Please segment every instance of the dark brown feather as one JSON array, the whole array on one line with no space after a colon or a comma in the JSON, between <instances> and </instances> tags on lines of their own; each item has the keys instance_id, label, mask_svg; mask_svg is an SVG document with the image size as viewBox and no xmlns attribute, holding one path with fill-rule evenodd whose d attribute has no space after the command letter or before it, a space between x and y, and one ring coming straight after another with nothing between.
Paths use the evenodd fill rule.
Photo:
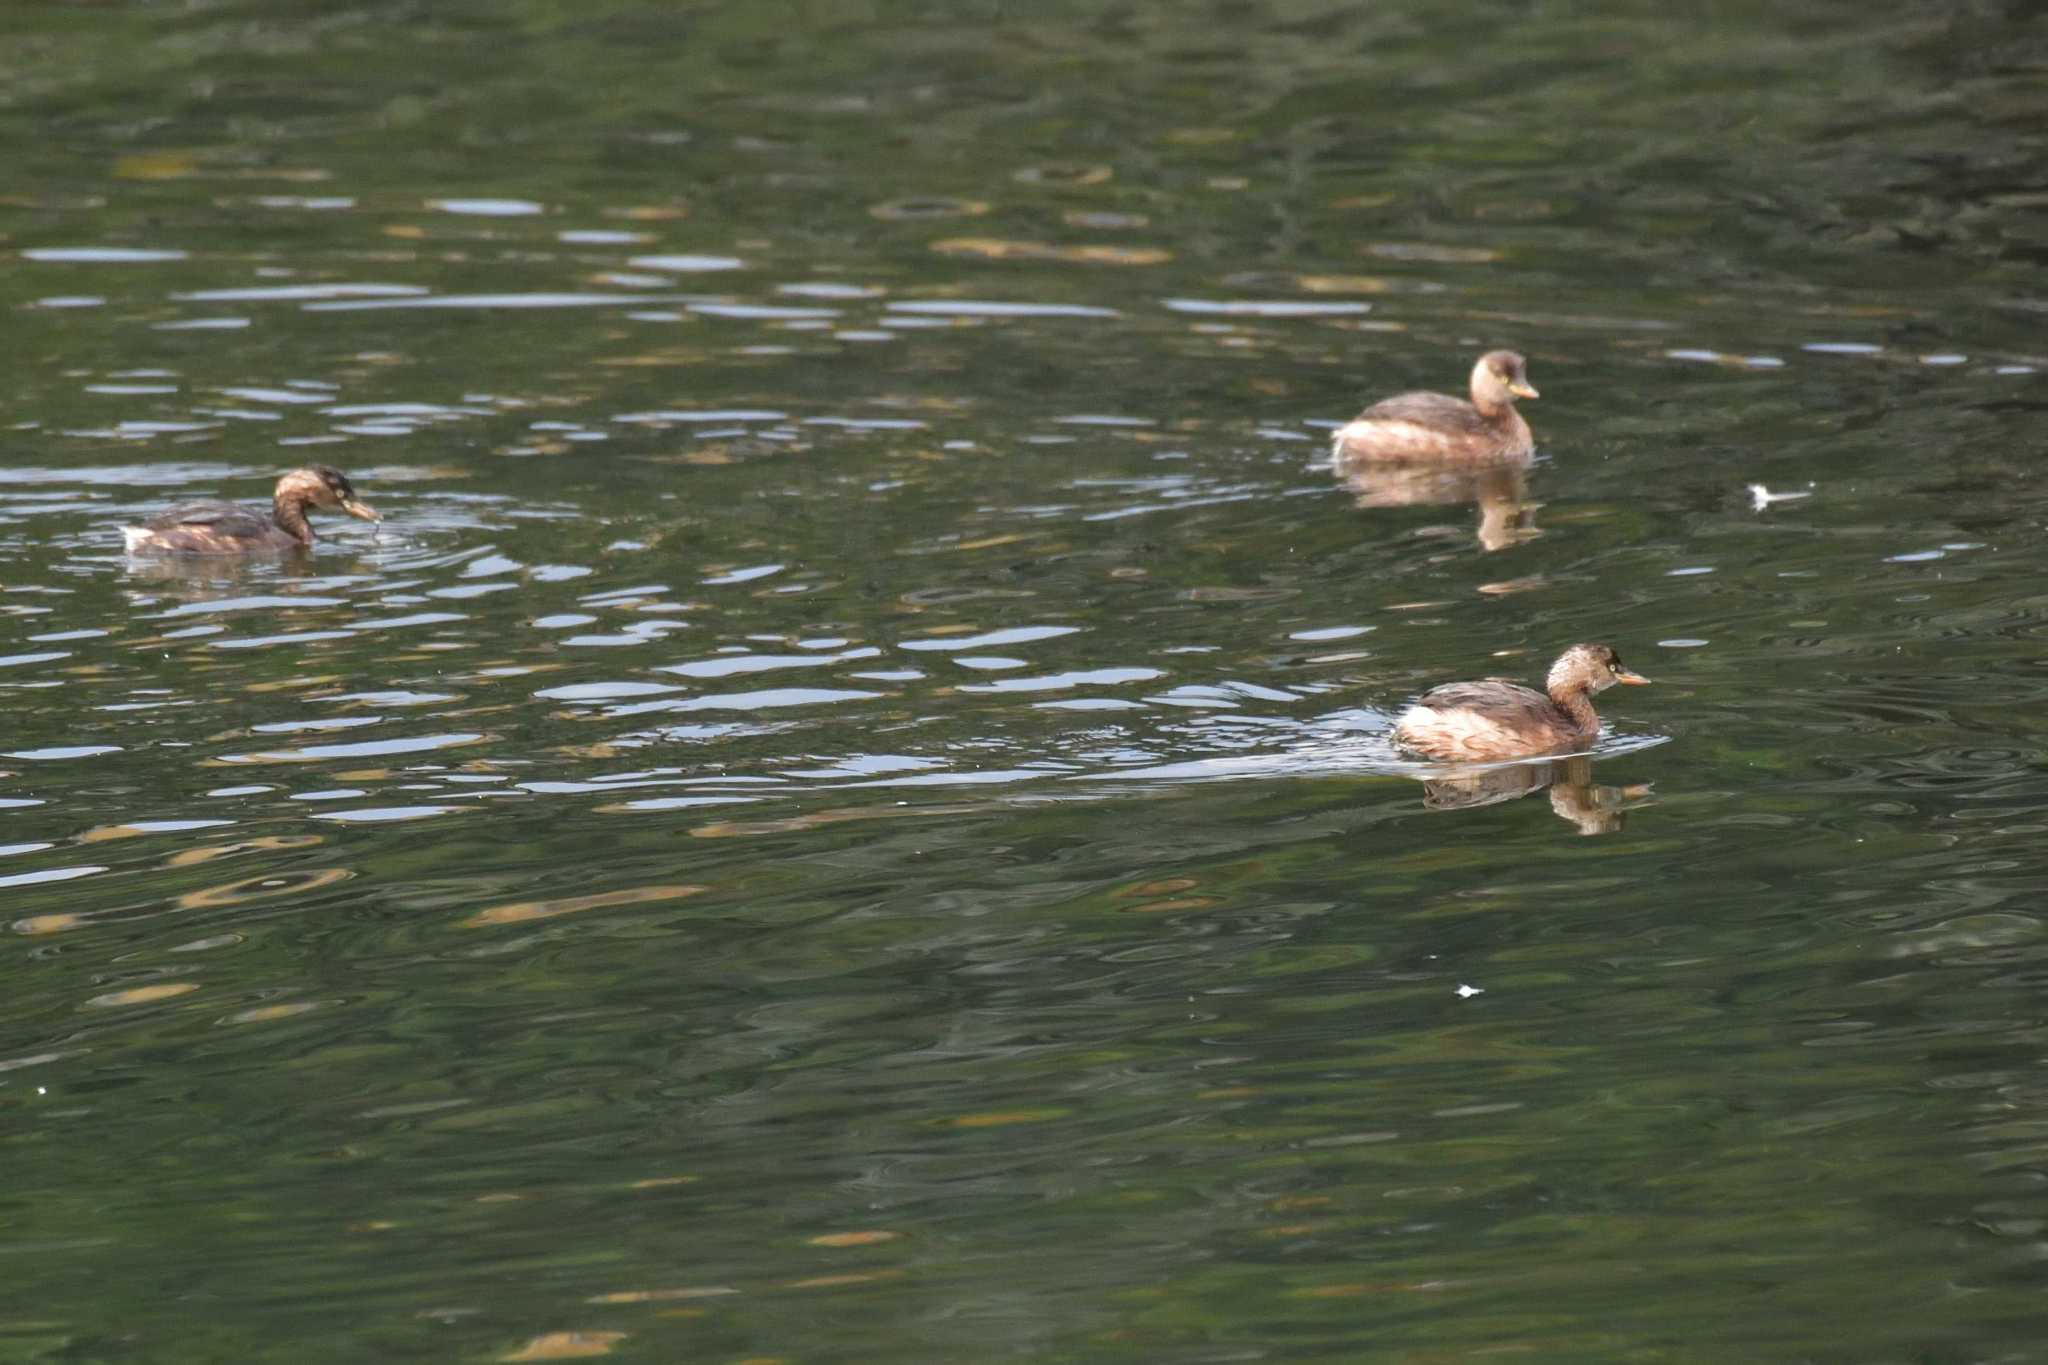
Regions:
<instances>
[{"instance_id":1,"label":"dark brown feather","mask_svg":"<svg viewBox=\"0 0 2048 1365\"><path fill-rule=\"evenodd\" d=\"M177 505L141 523L147 529L162 530L185 525L208 525L228 534L253 534L271 525L270 518L258 510L231 503L211 501Z\"/></svg>"},{"instance_id":2,"label":"dark brown feather","mask_svg":"<svg viewBox=\"0 0 2048 1365\"><path fill-rule=\"evenodd\" d=\"M1504 679L1488 679L1440 685L1423 694L1415 704L1436 709L1470 708L1521 716L1552 718L1562 714L1554 701L1543 693Z\"/></svg>"},{"instance_id":3,"label":"dark brown feather","mask_svg":"<svg viewBox=\"0 0 2048 1365\"><path fill-rule=\"evenodd\" d=\"M1419 391L1392 396L1367 408L1354 420L1378 422L1409 422L1469 438L1490 435L1497 430L1496 424L1486 419L1471 402L1445 394Z\"/></svg>"}]
</instances>

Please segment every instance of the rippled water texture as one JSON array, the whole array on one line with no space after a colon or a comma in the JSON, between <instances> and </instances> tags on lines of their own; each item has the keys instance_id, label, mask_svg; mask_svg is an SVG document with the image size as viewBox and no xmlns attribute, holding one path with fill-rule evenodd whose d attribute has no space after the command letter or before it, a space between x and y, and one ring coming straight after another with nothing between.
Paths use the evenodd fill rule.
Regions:
<instances>
[{"instance_id":1,"label":"rippled water texture","mask_svg":"<svg viewBox=\"0 0 2048 1365\"><path fill-rule=\"evenodd\" d=\"M2048 403L2048 23L2037 6L1226 4L116 3L1 12L6 441L0 472L0 1142L1 1360L1412 1361L2042 1361L2048 1113L2043 412ZM1385 729L1418 690L1465 676L1533 678L1578 639L1609 640L1657 686L1602 695L1611 730L1590 757L1472 771L1403 761ZM1540 461L1525 476L1331 475L1327 433L1377 396L1452 388L1492 345L1528 354ZM346 469L384 523L328 518L310 556L244 564L128 560L117 528L191 496L263 501L278 472L312 460Z\"/></svg>"}]
</instances>

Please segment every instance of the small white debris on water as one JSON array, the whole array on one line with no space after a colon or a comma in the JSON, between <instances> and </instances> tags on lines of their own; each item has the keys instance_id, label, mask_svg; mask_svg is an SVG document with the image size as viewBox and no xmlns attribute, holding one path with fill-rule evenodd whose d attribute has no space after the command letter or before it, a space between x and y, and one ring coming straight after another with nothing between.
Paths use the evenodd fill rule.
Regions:
<instances>
[{"instance_id":1,"label":"small white debris on water","mask_svg":"<svg viewBox=\"0 0 2048 1365\"><path fill-rule=\"evenodd\" d=\"M1474 987L1468 984L1460 984L1456 989L1456 994L1461 998L1469 999L1474 996L1485 993L1483 988Z\"/></svg>"},{"instance_id":2,"label":"small white debris on water","mask_svg":"<svg viewBox=\"0 0 2048 1365\"><path fill-rule=\"evenodd\" d=\"M1752 500L1753 510L1760 511L1765 510L1771 503L1804 499L1812 496L1811 484L1806 491L1774 492L1761 483L1753 483L1746 486Z\"/></svg>"}]
</instances>

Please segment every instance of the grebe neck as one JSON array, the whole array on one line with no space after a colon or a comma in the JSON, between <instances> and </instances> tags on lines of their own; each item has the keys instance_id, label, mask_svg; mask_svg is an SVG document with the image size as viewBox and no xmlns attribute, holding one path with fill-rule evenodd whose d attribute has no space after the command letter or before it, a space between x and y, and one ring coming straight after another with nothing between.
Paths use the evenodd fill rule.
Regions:
<instances>
[{"instance_id":1,"label":"grebe neck","mask_svg":"<svg viewBox=\"0 0 2048 1365\"><path fill-rule=\"evenodd\" d=\"M1560 685L1549 689L1549 697L1569 719L1577 729L1590 735L1597 734L1600 728L1600 720L1590 700L1590 690L1582 685Z\"/></svg>"},{"instance_id":2,"label":"grebe neck","mask_svg":"<svg viewBox=\"0 0 2048 1365\"><path fill-rule=\"evenodd\" d=\"M306 500L295 492L281 489L273 497L273 521L282 530L302 545L311 546L315 537L305 513Z\"/></svg>"}]
</instances>

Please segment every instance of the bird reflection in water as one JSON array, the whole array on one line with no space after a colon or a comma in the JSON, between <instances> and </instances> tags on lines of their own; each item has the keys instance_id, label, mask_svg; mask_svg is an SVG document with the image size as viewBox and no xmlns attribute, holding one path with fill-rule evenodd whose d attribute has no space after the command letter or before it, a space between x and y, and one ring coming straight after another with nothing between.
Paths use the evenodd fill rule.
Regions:
<instances>
[{"instance_id":1,"label":"bird reflection in water","mask_svg":"<svg viewBox=\"0 0 2048 1365\"><path fill-rule=\"evenodd\" d=\"M234 597L253 591L262 592L267 584L291 592L290 583L320 577L315 567L303 555L270 556L165 556L129 556L121 563L122 576L133 589L147 589L180 601L195 602Z\"/></svg>"},{"instance_id":2,"label":"bird reflection in water","mask_svg":"<svg viewBox=\"0 0 2048 1365\"><path fill-rule=\"evenodd\" d=\"M301 593L320 576L305 556L163 555L159 556L126 556L119 566L125 594L136 608L171 609L173 615L205 610L209 603L242 603L266 598L280 604ZM327 598L308 598L308 605L333 601Z\"/></svg>"},{"instance_id":3,"label":"bird reflection in water","mask_svg":"<svg viewBox=\"0 0 2048 1365\"><path fill-rule=\"evenodd\" d=\"M301 557L254 558L224 556L174 556L130 557L120 563L122 574L129 582L204 587L238 587L265 581L287 581L317 577L316 568Z\"/></svg>"},{"instance_id":4,"label":"bird reflection in water","mask_svg":"<svg viewBox=\"0 0 2048 1365\"><path fill-rule=\"evenodd\" d=\"M1372 508L1477 503L1481 513L1476 537L1484 550L1497 551L1541 534L1533 518L1540 504L1527 501L1525 467L1507 462L1476 469L1417 464L1351 462L1339 463L1336 471L1360 508Z\"/></svg>"},{"instance_id":5,"label":"bird reflection in water","mask_svg":"<svg viewBox=\"0 0 2048 1365\"><path fill-rule=\"evenodd\" d=\"M1430 810L1462 810L1504 802L1547 790L1554 814L1574 825L1582 836L1615 833L1623 828L1627 811L1649 803L1654 793L1648 783L1620 786L1593 783L1591 757L1580 755L1540 763L1519 763L1424 779L1424 806Z\"/></svg>"}]
</instances>

